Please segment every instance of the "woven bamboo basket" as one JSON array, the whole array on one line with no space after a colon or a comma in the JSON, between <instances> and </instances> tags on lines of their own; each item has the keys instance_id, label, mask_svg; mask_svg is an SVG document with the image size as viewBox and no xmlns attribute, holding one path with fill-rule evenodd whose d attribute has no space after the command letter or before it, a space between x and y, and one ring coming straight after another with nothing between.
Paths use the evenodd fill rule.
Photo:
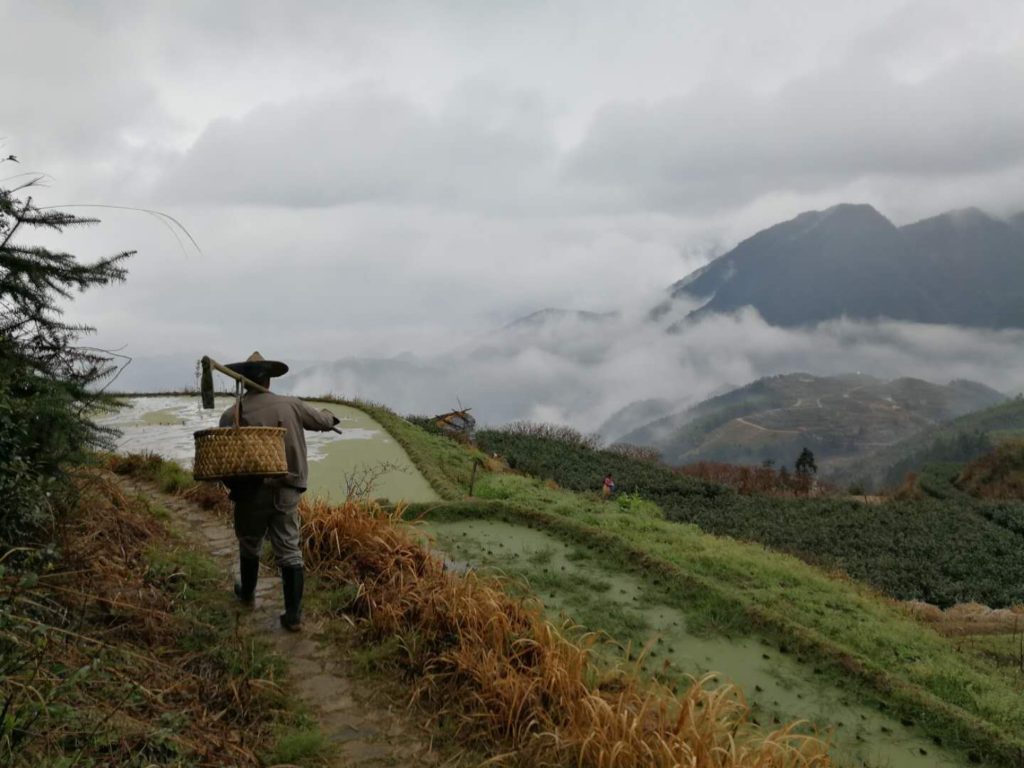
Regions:
<instances>
[{"instance_id":1,"label":"woven bamboo basket","mask_svg":"<svg viewBox=\"0 0 1024 768\"><path fill-rule=\"evenodd\" d=\"M284 438L286 430L282 427L227 427L207 429L195 432L195 455L193 475L196 480L217 480L242 477L278 477L288 474Z\"/></svg>"}]
</instances>

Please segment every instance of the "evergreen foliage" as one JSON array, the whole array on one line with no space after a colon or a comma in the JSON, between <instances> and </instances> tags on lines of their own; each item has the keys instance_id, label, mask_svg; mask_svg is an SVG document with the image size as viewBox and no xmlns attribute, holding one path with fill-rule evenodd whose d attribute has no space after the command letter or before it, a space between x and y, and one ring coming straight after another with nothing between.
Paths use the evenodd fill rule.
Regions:
<instances>
[{"instance_id":1,"label":"evergreen foliage","mask_svg":"<svg viewBox=\"0 0 1024 768\"><path fill-rule=\"evenodd\" d=\"M814 455L808 448L804 447L801 453L795 463L795 470L797 474L806 477L817 473L817 467L815 462Z\"/></svg>"},{"instance_id":2,"label":"evergreen foliage","mask_svg":"<svg viewBox=\"0 0 1024 768\"><path fill-rule=\"evenodd\" d=\"M99 351L78 345L79 338L93 329L65 321L59 302L71 299L73 292L124 280L126 273L123 263L133 252L124 252L86 264L71 254L23 242L35 230L63 232L66 228L97 223L93 220L36 206L30 193L38 178L19 186L0 189L0 498L3 502L0 518L0 547L11 544L51 517L54 499L67 488L65 470L69 463L83 459L87 449L104 445L109 434L92 423L89 415L106 400L93 386L113 374L110 358Z\"/></svg>"}]
</instances>

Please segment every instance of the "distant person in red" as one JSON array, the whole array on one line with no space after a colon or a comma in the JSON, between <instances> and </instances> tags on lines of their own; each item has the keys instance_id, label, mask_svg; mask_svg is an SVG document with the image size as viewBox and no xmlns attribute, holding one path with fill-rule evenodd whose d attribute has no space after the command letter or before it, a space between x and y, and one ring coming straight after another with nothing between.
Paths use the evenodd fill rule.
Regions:
<instances>
[{"instance_id":1,"label":"distant person in red","mask_svg":"<svg viewBox=\"0 0 1024 768\"><path fill-rule=\"evenodd\" d=\"M611 473L604 475L602 493L604 498L607 499L611 497L615 491L616 486Z\"/></svg>"}]
</instances>

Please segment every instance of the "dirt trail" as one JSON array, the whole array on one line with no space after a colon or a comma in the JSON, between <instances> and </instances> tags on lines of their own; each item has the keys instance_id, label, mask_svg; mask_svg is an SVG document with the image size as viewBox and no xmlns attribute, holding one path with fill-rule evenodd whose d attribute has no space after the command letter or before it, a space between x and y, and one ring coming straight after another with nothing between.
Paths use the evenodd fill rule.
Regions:
<instances>
[{"instance_id":1,"label":"dirt trail","mask_svg":"<svg viewBox=\"0 0 1024 768\"><path fill-rule=\"evenodd\" d=\"M287 662L287 684L303 702L335 749L335 754L327 765L373 768L382 766L441 765L441 757L431 749L428 736L400 702L379 691L369 690L367 681L352 674L350 667L334 647L320 639L325 629L325 621L307 612L302 633L289 633L280 628L278 617L282 610L280 578L265 567L261 571L254 610L238 608L243 628L270 640L276 650ZM223 566L225 590L230 589L238 567L236 538L230 525L185 500L162 493L145 483L121 478L127 489L151 498L171 513L172 525Z\"/></svg>"},{"instance_id":2,"label":"dirt trail","mask_svg":"<svg viewBox=\"0 0 1024 768\"><path fill-rule=\"evenodd\" d=\"M751 422L744 418L738 416L734 421L741 424L754 428L761 431L777 433L798 434L802 432L802 430L787 430L768 428L758 424Z\"/></svg>"}]
</instances>

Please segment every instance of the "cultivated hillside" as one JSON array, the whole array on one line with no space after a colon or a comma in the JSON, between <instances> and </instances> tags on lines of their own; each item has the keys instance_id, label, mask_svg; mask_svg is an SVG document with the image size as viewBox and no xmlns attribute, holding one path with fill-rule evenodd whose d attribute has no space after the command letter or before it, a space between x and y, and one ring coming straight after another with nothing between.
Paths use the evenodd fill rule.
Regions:
<instances>
[{"instance_id":1,"label":"cultivated hillside","mask_svg":"<svg viewBox=\"0 0 1024 768\"><path fill-rule=\"evenodd\" d=\"M813 450L823 470L833 463L868 454L899 442L930 427L1003 400L1005 396L983 385L967 381L954 381L942 386L918 379L904 378L887 381L860 374L823 377L799 373L763 378L748 385L703 402L687 410L650 423L625 435L621 441L658 448L666 462L676 465L706 460L757 464L768 458L781 464L791 464L804 446Z\"/></svg>"},{"instance_id":2,"label":"cultivated hillside","mask_svg":"<svg viewBox=\"0 0 1024 768\"><path fill-rule=\"evenodd\" d=\"M991 407L968 413L944 424L934 426L889 446L885 446L857 461L835 467L830 479L840 483L856 482L867 487L894 486L900 483L908 471L918 471L927 464L935 462L960 462L969 461L985 454L995 444L1006 438L1018 436L1024 431L1024 400L1018 397Z\"/></svg>"},{"instance_id":3,"label":"cultivated hillside","mask_svg":"<svg viewBox=\"0 0 1024 768\"><path fill-rule=\"evenodd\" d=\"M703 301L690 317L713 313L729 313L748 305L756 308L770 324L782 326L804 326L843 316L860 319L887 318L917 322L993 328L1024 327L1024 228L1020 224L1024 214L1003 222L975 209L950 212L899 228L869 205L840 204L824 211L807 212L757 233L672 287L670 300L659 307L655 314L669 311L672 298Z\"/></svg>"}]
</instances>

